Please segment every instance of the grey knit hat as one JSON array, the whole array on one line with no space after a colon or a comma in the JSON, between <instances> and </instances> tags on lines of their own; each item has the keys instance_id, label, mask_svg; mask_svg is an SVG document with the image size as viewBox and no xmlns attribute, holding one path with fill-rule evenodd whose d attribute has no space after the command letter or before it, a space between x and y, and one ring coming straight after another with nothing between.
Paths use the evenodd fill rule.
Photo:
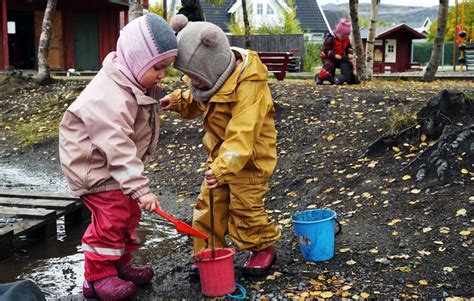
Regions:
<instances>
[{"instance_id":1,"label":"grey knit hat","mask_svg":"<svg viewBox=\"0 0 474 301\"><path fill-rule=\"evenodd\" d=\"M229 42L224 32L217 26L208 22L189 22L185 16L181 15L177 15L171 22L171 27L178 33L177 38L179 53L174 63L174 67L182 72L199 78L210 89L206 90L199 89L190 84L191 92L196 100L203 101L207 101L222 85L233 71L235 63L235 56L230 48Z\"/></svg>"}]
</instances>

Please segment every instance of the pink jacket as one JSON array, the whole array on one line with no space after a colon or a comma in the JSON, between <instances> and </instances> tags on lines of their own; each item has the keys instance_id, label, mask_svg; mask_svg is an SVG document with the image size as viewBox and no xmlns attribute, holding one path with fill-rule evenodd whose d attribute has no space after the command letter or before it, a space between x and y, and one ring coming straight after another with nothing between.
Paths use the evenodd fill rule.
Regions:
<instances>
[{"instance_id":1,"label":"pink jacket","mask_svg":"<svg viewBox=\"0 0 474 301\"><path fill-rule=\"evenodd\" d=\"M86 194L121 189L124 194L130 195L135 199L151 191L148 178L143 175L144 165L152 159L158 141L159 127L159 120L155 113L158 95L154 98L146 95L144 91L135 85L119 71L113 60L116 55L113 51L106 57L103 63L103 67L67 110L64 115L59 128L59 146L61 166L65 176L74 195L80 196ZM160 92L158 88L152 91L154 95Z\"/></svg>"}]
</instances>

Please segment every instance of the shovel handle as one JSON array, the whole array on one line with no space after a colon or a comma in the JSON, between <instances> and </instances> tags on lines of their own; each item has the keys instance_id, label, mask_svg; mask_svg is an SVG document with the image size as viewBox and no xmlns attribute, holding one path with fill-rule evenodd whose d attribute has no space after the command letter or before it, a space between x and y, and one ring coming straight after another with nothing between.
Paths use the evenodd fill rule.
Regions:
<instances>
[{"instance_id":1,"label":"shovel handle","mask_svg":"<svg viewBox=\"0 0 474 301\"><path fill-rule=\"evenodd\" d=\"M211 255L214 260L215 257L215 244L214 225L214 201L213 190L211 189L209 189L210 197L210 218L211 238Z\"/></svg>"},{"instance_id":2,"label":"shovel handle","mask_svg":"<svg viewBox=\"0 0 474 301\"><path fill-rule=\"evenodd\" d=\"M178 222L178 220L163 211L162 210L161 208L157 208L153 211L157 214L175 224L179 223Z\"/></svg>"}]
</instances>

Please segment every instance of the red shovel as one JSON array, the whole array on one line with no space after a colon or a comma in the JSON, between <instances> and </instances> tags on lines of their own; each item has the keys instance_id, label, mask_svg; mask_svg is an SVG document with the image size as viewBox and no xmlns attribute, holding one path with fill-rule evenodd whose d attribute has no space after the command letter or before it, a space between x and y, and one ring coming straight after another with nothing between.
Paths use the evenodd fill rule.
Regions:
<instances>
[{"instance_id":1,"label":"red shovel","mask_svg":"<svg viewBox=\"0 0 474 301\"><path fill-rule=\"evenodd\" d=\"M175 224L177 232L197 237L208 240L208 236L185 223L177 219L166 213L160 208L155 208L154 212L162 217Z\"/></svg>"}]
</instances>

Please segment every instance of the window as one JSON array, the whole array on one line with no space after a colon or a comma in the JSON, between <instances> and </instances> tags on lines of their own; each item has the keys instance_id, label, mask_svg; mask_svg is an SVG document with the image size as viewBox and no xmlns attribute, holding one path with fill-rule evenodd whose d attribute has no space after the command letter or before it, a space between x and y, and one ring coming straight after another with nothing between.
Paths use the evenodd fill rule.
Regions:
<instances>
[{"instance_id":1,"label":"window","mask_svg":"<svg viewBox=\"0 0 474 301\"><path fill-rule=\"evenodd\" d=\"M274 10L269 3L268 5L267 3L267 15L272 15L274 14Z\"/></svg>"},{"instance_id":2,"label":"window","mask_svg":"<svg viewBox=\"0 0 474 301\"><path fill-rule=\"evenodd\" d=\"M263 15L263 4L259 3L257 5L257 15Z\"/></svg>"},{"instance_id":3,"label":"window","mask_svg":"<svg viewBox=\"0 0 474 301\"><path fill-rule=\"evenodd\" d=\"M393 53L394 51L394 45L388 45L388 49L386 50L390 53Z\"/></svg>"}]
</instances>

